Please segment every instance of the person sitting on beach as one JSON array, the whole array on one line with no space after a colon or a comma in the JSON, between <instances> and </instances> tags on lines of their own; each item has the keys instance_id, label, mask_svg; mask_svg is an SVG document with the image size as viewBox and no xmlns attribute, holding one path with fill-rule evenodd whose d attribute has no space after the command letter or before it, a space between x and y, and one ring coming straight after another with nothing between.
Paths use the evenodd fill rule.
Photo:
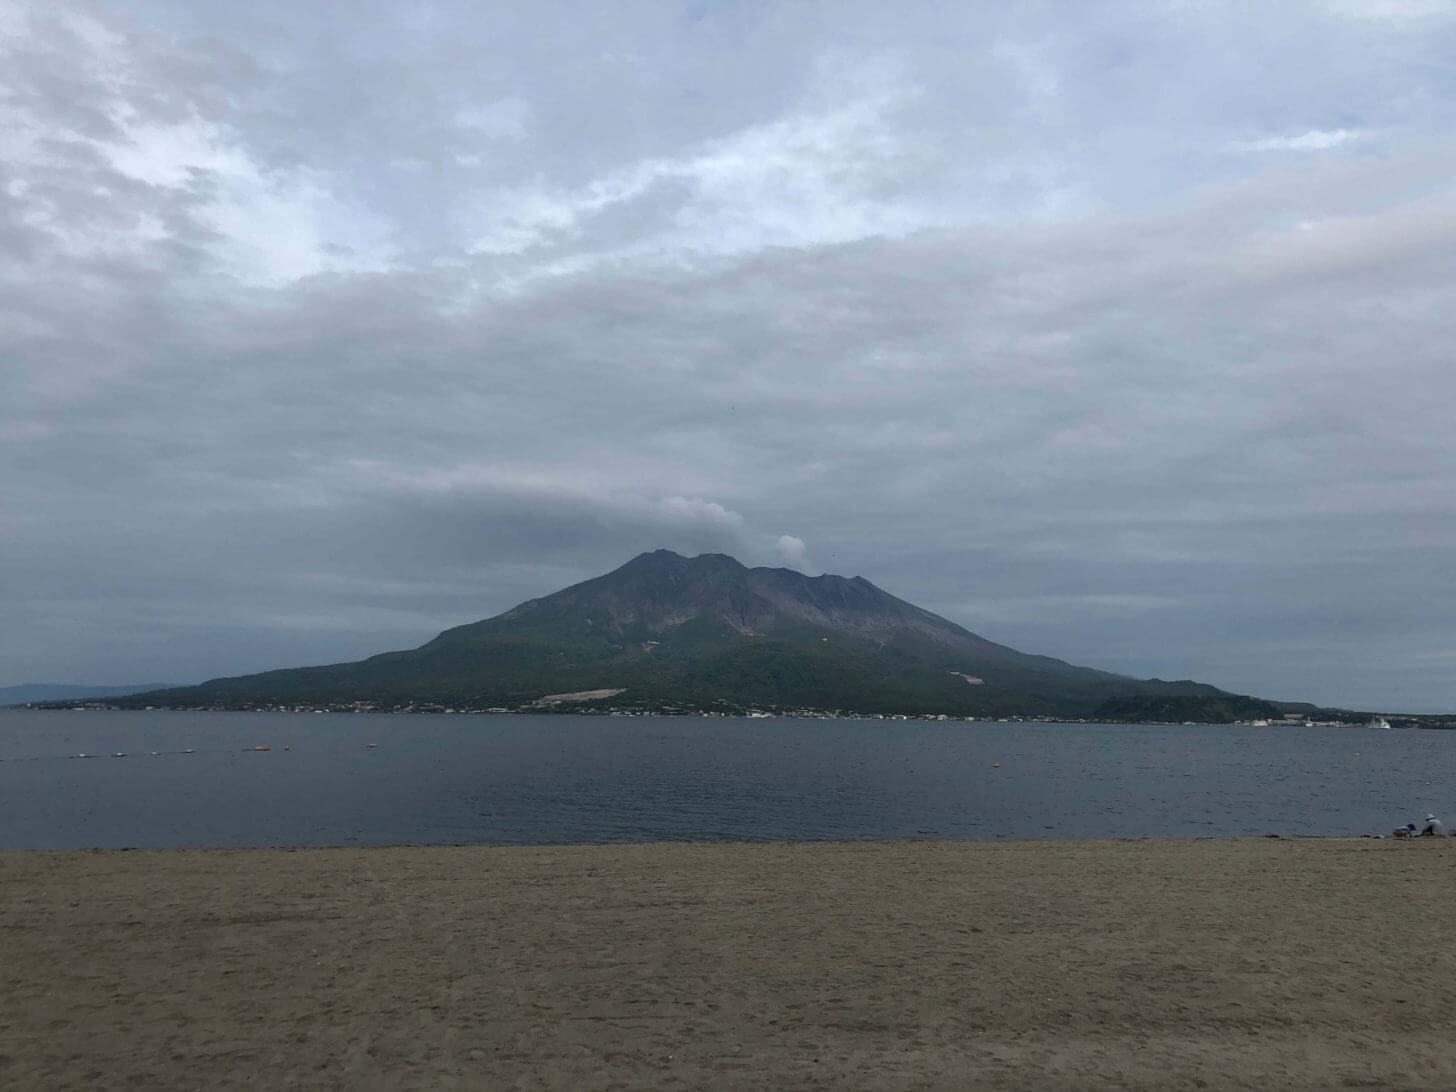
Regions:
<instances>
[{"instance_id":1,"label":"person sitting on beach","mask_svg":"<svg viewBox=\"0 0 1456 1092\"><path fill-rule=\"evenodd\" d=\"M1443 823L1434 816L1434 814L1427 814L1424 827L1420 831L1420 836L1442 836L1444 833Z\"/></svg>"},{"instance_id":2,"label":"person sitting on beach","mask_svg":"<svg viewBox=\"0 0 1456 1092\"><path fill-rule=\"evenodd\" d=\"M1405 826L1396 828L1392 831L1392 837L1397 838L1409 838L1417 835L1417 826L1413 823L1407 823Z\"/></svg>"}]
</instances>

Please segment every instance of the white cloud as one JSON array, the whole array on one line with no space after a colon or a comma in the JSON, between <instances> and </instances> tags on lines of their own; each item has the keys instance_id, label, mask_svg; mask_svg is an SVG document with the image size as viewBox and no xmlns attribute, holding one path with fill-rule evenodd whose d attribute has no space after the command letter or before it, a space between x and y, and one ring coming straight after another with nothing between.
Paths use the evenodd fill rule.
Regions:
<instances>
[{"instance_id":1,"label":"white cloud","mask_svg":"<svg viewBox=\"0 0 1456 1092\"><path fill-rule=\"evenodd\" d=\"M56 104L40 99L22 81L20 60L45 68L55 66L54 45L40 36L39 23L18 23L8 44L13 61L10 78L0 69L0 158L11 175L6 192L25 206L21 217L73 257L155 254L155 246L193 230L222 271L247 282L275 286L319 272L383 269L387 254L386 230L377 218L341 199L319 172L304 168L266 169L247 150L239 135L221 122L201 116L195 107L168 101L164 111L157 104L164 96L130 40L91 15L66 13L62 24L79 48L68 60L93 99L63 104L80 120L67 122L48 113ZM83 196L94 206L79 216Z\"/></svg>"},{"instance_id":2,"label":"white cloud","mask_svg":"<svg viewBox=\"0 0 1456 1092\"><path fill-rule=\"evenodd\" d=\"M1340 15L1357 19L1387 21L1398 24L1424 21L1434 19L1456 17L1456 4L1449 0L1323 0L1326 9Z\"/></svg>"},{"instance_id":3,"label":"white cloud","mask_svg":"<svg viewBox=\"0 0 1456 1092\"><path fill-rule=\"evenodd\" d=\"M886 198L886 183L915 167L917 157L897 130L893 115L914 93L894 85L864 92L829 109L798 114L710 140L680 156L647 158L603 175L574 190L540 184L500 189L482 199L473 250L489 254L516 253L563 242L600 249L604 259L672 253L730 255L767 247L820 245L879 235L901 235L925 223L913 207ZM630 240L614 240L602 218L637 206L647 219Z\"/></svg>"},{"instance_id":4,"label":"white cloud","mask_svg":"<svg viewBox=\"0 0 1456 1092\"><path fill-rule=\"evenodd\" d=\"M509 97L482 105L458 109L453 116L455 124L489 139L518 141L526 138L530 128L531 109L526 101L517 97Z\"/></svg>"},{"instance_id":5,"label":"white cloud","mask_svg":"<svg viewBox=\"0 0 1456 1092\"><path fill-rule=\"evenodd\" d=\"M195 118L172 125L119 123L121 137L97 145L121 174L151 185L181 191L189 196L193 222L215 234L214 249L222 269L247 283L275 286L318 273L378 271L388 266L387 232L382 223L361 209L348 207L317 172L302 168L264 170L222 126Z\"/></svg>"},{"instance_id":6,"label":"white cloud","mask_svg":"<svg viewBox=\"0 0 1456 1092\"><path fill-rule=\"evenodd\" d=\"M1311 151L1332 148L1360 138L1361 134L1357 131L1343 129L1327 130L1310 129L1298 135L1270 137L1239 142L1234 145L1235 150L1249 152L1278 151Z\"/></svg>"}]
</instances>

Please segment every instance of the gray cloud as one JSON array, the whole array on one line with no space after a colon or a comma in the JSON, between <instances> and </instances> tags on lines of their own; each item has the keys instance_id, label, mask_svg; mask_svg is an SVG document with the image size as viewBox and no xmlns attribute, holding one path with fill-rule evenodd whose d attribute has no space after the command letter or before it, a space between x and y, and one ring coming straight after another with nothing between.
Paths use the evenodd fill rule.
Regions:
<instances>
[{"instance_id":1,"label":"gray cloud","mask_svg":"<svg viewBox=\"0 0 1456 1092\"><path fill-rule=\"evenodd\" d=\"M0 680L188 678L347 658L410 644L662 546L863 576L997 640L1129 673L1197 677L1243 691L1365 706L1450 708L1456 631L1443 617L1456 517L1456 453L1449 436L1456 199L1448 141L1456 25L1437 5L1051 5L991 10L839 5L631 5L542 14L537 6L365 6L348 22L306 5L17 5L0 24L0 569L4 574Z\"/></svg>"}]
</instances>

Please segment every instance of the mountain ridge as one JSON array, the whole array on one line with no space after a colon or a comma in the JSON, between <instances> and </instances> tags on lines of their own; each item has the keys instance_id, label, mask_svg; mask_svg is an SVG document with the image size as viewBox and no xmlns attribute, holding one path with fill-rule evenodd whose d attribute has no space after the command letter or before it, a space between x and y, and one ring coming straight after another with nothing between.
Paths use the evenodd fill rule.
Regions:
<instances>
[{"instance_id":1,"label":"mountain ridge","mask_svg":"<svg viewBox=\"0 0 1456 1092\"><path fill-rule=\"evenodd\" d=\"M1189 680L1140 680L1010 648L886 592L861 576L807 575L787 568L747 567L726 554L681 555L658 549L637 556L615 570L517 605L493 617L449 628L415 649L387 652L356 662L270 671L115 699L113 705L197 708L540 709L544 700L556 710L681 711L811 710L871 714L1091 716L1111 701L1122 711L1178 697L1185 708L1205 701L1252 716L1278 715L1273 705Z\"/></svg>"}]
</instances>

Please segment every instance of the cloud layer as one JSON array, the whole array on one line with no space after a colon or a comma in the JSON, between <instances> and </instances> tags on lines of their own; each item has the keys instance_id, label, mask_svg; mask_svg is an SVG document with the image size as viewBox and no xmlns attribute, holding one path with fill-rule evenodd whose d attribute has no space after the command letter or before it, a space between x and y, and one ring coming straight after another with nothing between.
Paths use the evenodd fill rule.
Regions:
<instances>
[{"instance_id":1,"label":"cloud layer","mask_svg":"<svg viewBox=\"0 0 1456 1092\"><path fill-rule=\"evenodd\" d=\"M867 577L990 638L1139 676L1195 677L1249 693L1391 709L1456 706L1456 624L1448 620L1456 510L1450 347L1456 340L1456 155L1451 142L1456 22L1442 3L964 6L686 4L552 10L533 5L360 5L352 23L306 5L76 4L0 6L0 607L0 681L192 679L402 648L661 546Z\"/></svg>"}]
</instances>

